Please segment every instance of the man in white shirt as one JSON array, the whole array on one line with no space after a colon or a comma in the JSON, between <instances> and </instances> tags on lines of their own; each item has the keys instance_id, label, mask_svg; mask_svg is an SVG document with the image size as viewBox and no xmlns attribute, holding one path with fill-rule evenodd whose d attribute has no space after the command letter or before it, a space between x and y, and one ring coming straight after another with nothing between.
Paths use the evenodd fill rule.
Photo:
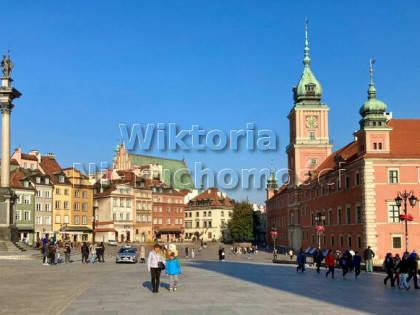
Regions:
<instances>
[{"instance_id":1,"label":"man in white shirt","mask_svg":"<svg viewBox=\"0 0 420 315\"><path fill-rule=\"evenodd\" d=\"M148 264L148 270L151 274L151 280L153 289L152 291L153 293L157 293L159 288L161 270L159 268L158 263L161 262L165 264L164 260L162 258L158 253L160 250L160 246L159 244L155 244L153 250L149 252L147 266Z\"/></svg>"}]
</instances>

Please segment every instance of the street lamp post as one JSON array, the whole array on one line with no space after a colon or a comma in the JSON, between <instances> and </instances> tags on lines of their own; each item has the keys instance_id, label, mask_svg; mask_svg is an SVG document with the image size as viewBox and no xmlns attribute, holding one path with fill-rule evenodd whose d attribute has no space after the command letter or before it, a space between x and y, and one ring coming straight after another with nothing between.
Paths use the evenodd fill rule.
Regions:
<instances>
[{"instance_id":1,"label":"street lamp post","mask_svg":"<svg viewBox=\"0 0 420 315\"><path fill-rule=\"evenodd\" d=\"M408 200L412 208L416 205L417 199L414 195L414 191L412 190L408 192L405 189L403 193L399 192L397 192L397 197L394 199L397 206L400 210L402 203L403 200L404 202L404 214L399 216L400 220L405 222L405 228L406 248L406 252L408 252L408 227L407 222L413 220L413 216L410 214L407 215L407 200Z\"/></svg>"},{"instance_id":2,"label":"street lamp post","mask_svg":"<svg viewBox=\"0 0 420 315\"><path fill-rule=\"evenodd\" d=\"M273 226L270 233L271 233L272 238L274 247L274 252L276 249L276 239L278 234L277 229L275 226Z\"/></svg>"},{"instance_id":3,"label":"street lamp post","mask_svg":"<svg viewBox=\"0 0 420 315\"><path fill-rule=\"evenodd\" d=\"M321 249L321 238L320 240L321 235L325 229L324 225L323 227L323 223L325 220L325 214L320 212L317 212L315 219L317 223L316 229L317 231L318 244L318 248Z\"/></svg>"}]
</instances>

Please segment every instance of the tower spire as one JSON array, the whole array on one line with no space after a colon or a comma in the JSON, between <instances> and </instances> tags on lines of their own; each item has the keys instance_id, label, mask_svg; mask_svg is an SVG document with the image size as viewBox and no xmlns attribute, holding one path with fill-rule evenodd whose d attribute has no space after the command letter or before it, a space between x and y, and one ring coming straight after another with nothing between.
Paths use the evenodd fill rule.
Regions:
<instances>
[{"instance_id":1,"label":"tower spire","mask_svg":"<svg viewBox=\"0 0 420 315\"><path fill-rule=\"evenodd\" d=\"M373 79L373 64L377 61L375 60L370 59L370 71L369 69L370 75L370 80L368 92L368 99L376 99L376 90L374 86Z\"/></svg>"},{"instance_id":2,"label":"tower spire","mask_svg":"<svg viewBox=\"0 0 420 315\"><path fill-rule=\"evenodd\" d=\"M305 40L304 57L305 55L303 62L305 67L309 68L309 63L310 65L311 60L309 56L309 52L308 35L308 21L309 20L305 19Z\"/></svg>"}]
</instances>

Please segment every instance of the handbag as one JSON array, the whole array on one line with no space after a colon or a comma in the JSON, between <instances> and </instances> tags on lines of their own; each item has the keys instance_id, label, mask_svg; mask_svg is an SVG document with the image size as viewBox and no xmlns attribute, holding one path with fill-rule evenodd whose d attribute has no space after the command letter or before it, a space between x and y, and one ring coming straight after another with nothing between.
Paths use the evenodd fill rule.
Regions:
<instances>
[{"instance_id":1,"label":"handbag","mask_svg":"<svg viewBox=\"0 0 420 315\"><path fill-rule=\"evenodd\" d=\"M160 262L157 254L155 254L157 262L158 262L158 269L161 271L166 269L164 268L166 268L164 263L161 261Z\"/></svg>"},{"instance_id":2,"label":"handbag","mask_svg":"<svg viewBox=\"0 0 420 315\"><path fill-rule=\"evenodd\" d=\"M158 269L161 271L165 270L165 268L166 268L164 263L162 262L158 262Z\"/></svg>"}]
</instances>

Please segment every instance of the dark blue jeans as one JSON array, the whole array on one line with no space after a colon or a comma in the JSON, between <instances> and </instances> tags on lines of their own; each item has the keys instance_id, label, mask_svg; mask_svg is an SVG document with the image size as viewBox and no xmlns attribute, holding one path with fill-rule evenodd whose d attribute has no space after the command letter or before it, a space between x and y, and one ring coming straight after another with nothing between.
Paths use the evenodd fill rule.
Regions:
<instances>
[{"instance_id":1,"label":"dark blue jeans","mask_svg":"<svg viewBox=\"0 0 420 315\"><path fill-rule=\"evenodd\" d=\"M333 266L328 266L328 270L329 269L327 273L326 274L326 278L331 271L332 277L333 279L334 277L335 267Z\"/></svg>"}]
</instances>

